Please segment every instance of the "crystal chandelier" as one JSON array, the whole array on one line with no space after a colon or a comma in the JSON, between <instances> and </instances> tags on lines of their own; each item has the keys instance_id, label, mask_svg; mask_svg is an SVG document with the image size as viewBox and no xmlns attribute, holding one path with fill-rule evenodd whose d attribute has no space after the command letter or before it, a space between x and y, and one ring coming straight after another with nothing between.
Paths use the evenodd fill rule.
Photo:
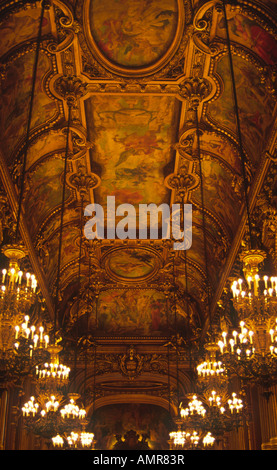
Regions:
<instances>
[{"instance_id":1,"label":"crystal chandelier","mask_svg":"<svg viewBox=\"0 0 277 470\"><path fill-rule=\"evenodd\" d=\"M9 259L9 264L8 269L2 269L2 282L0 294L0 311L2 315L16 313L23 314L28 311L35 300L36 296L37 281L34 274L21 271L19 264L19 260L25 257L26 255L23 247L19 245L6 245L3 250L4 255Z\"/></svg>"},{"instance_id":2,"label":"crystal chandelier","mask_svg":"<svg viewBox=\"0 0 277 470\"><path fill-rule=\"evenodd\" d=\"M15 325L15 341L14 346L16 351L19 351L22 343L26 344L29 350L30 357L33 357L33 352L38 350L47 349L49 342L49 336L46 334L44 334L44 327L40 326L39 328L34 325L29 325L30 317L25 314L24 321L21 325Z\"/></svg>"},{"instance_id":3,"label":"crystal chandelier","mask_svg":"<svg viewBox=\"0 0 277 470\"><path fill-rule=\"evenodd\" d=\"M3 250L4 254L9 260L9 264L8 268L2 270L2 283L0 291L0 365L1 379L7 385L11 386L20 378L29 374L35 364L47 359L48 355L46 350L49 339L47 335L43 334L43 341L41 341L42 330L38 331L34 325L29 325L30 318L28 312L38 298L36 277L33 274L21 271L19 264L20 260L26 256L24 248L20 245L6 245Z\"/></svg>"},{"instance_id":4,"label":"crystal chandelier","mask_svg":"<svg viewBox=\"0 0 277 470\"><path fill-rule=\"evenodd\" d=\"M26 314L35 301L36 295L37 282L35 276L29 273L23 273L20 269L19 260L26 256L23 247L10 245L5 247L3 250L4 255L9 259L9 268L2 270L2 282L0 292L0 315L1 325L0 346L1 352L6 352L13 349L14 341L14 328L23 321Z\"/></svg>"},{"instance_id":5,"label":"crystal chandelier","mask_svg":"<svg viewBox=\"0 0 277 470\"><path fill-rule=\"evenodd\" d=\"M40 392L37 399L33 395L29 400L22 408L22 412L24 420L24 426L34 433L48 439L52 439L56 434L60 435L64 433L79 432L85 422L86 412L83 408L78 406L76 402L80 398L78 394L68 394L69 401L67 401L62 394L58 392L54 395L49 395L46 393Z\"/></svg>"},{"instance_id":6,"label":"crystal chandelier","mask_svg":"<svg viewBox=\"0 0 277 470\"><path fill-rule=\"evenodd\" d=\"M197 368L198 381L206 386L219 386L219 384L225 384L228 377L226 369L223 362L218 359L219 346L216 342L212 341L207 343L205 347L207 353L204 361L197 365L196 370Z\"/></svg>"},{"instance_id":7,"label":"crystal chandelier","mask_svg":"<svg viewBox=\"0 0 277 470\"><path fill-rule=\"evenodd\" d=\"M202 394L200 398L195 394L187 396L188 402L186 407L180 406L180 415L184 425L186 428L210 432L215 436L220 436L225 432L229 431L242 425L242 414L243 404L241 399L233 392L231 396L225 391L219 392L215 390L208 390Z\"/></svg>"},{"instance_id":8,"label":"crystal chandelier","mask_svg":"<svg viewBox=\"0 0 277 470\"><path fill-rule=\"evenodd\" d=\"M67 385L69 380L70 368L65 365L61 364L59 358L59 354L62 349L59 345L51 345L48 347L48 351L50 354L50 361L45 363L42 365L37 365L35 369L36 378L37 378L40 388L44 388L46 390L54 392L55 390L60 389L66 385Z\"/></svg>"},{"instance_id":9,"label":"crystal chandelier","mask_svg":"<svg viewBox=\"0 0 277 470\"><path fill-rule=\"evenodd\" d=\"M215 439L210 432L194 431L184 431L179 428L178 431L174 431L169 434L169 442L170 450L196 450L212 448L213 444L214 446Z\"/></svg>"},{"instance_id":10,"label":"crystal chandelier","mask_svg":"<svg viewBox=\"0 0 277 470\"><path fill-rule=\"evenodd\" d=\"M58 448L71 449L80 450L84 449L86 450L90 450L94 448L95 441L94 440L94 434L89 432L84 431L76 432L72 431L69 435L66 434L62 436L59 434L52 438L53 447Z\"/></svg>"},{"instance_id":11,"label":"crystal chandelier","mask_svg":"<svg viewBox=\"0 0 277 470\"><path fill-rule=\"evenodd\" d=\"M235 374L245 381L260 384L265 390L277 382L276 339L276 318L277 296L277 278L268 276L260 276L259 271L259 265L264 261L266 254L261 250L248 250L242 254L244 278L233 281L231 288L233 296L232 301L238 315L239 323L239 329L234 329L231 331L223 331L221 340L218 343L221 353L222 359L229 373Z\"/></svg>"}]
</instances>

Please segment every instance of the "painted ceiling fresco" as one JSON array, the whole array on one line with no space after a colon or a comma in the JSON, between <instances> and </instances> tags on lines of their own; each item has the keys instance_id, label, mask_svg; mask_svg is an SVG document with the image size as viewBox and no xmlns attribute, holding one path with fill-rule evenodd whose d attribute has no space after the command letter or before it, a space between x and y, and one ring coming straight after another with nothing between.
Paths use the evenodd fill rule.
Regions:
<instances>
[{"instance_id":1,"label":"painted ceiling fresco","mask_svg":"<svg viewBox=\"0 0 277 470\"><path fill-rule=\"evenodd\" d=\"M189 315L197 333L206 322L207 308L203 213L206 217L208 276L213 295L220 295L217 291L219 279L230 268L227 262L240 227L244 209L241 164L224 19L214 2L204 2L201 6L175 0L120 1L100 0L80 0L75 11L69 1L54 1L45 13L34 97L34 106L27 160L23 215L29 233L21 235L35 251L41 272L50 295L52 311L54 300L53 294L56 281L68 112L67 96L60 84L60 78L79 80L86 91L76 94L70 123L69 152L64 222L62 244L62 324L65 329L72 325L72 304L77 295L76 280L79 262L81 187L85 190L84 204L95 202L105 207L107 196L115 196L117 204L156 204L180 202L180 191L171 182L177 176L184 176L185 202L193 204L193 242L187 253L177 252L176 257L175 282L190 300L188 307L178 299L177 327L184 335ZM172 250L165 241L138 241L131 245L115 240L99 240L99 244L84 244L81 259L82 278L100 291L97 302L97 332L103 336L166 336L175 319L173 313L166 310L165 290L173 281ZM247 158L247 174L250 185L254 185L274 130L276 101L270 67L276 64L277 55L275 21L269 14L272 2L239 1L239 9L227 7L244 150ZM2 10L0 27L1 45L0 145L2 164L7 166L11 176L10 187L18 194L33 69L35 45L40 9L32 0L23 11L18 1ZM204 206L202 207L199 163L195 157L197 153L196 126L187 95L183 94L183 82L193 77L209 84L209 94L202 99L198 114L201 129L200 152L202 159ZM93 307L90 320L92 331L96 320L96 311ZM197 28L198 22L204 19L205 29ZM188 272L186 278L185 258Z\"/></svg>"},{"instance_id":2,"label":"painted ceiling fresco","mask_svg":"<svg viewBox=\"0 0 277 470\"><path fill-rule=\"evenodd\" d=\"M267 137L272 124L272 115L275 102L273 97L265 91L255 66L248 62L243 58L234 55L233 60L236 73L236 81L237 97L239 105L239 113L241 117L241 128L243 135L245 147L250 159L255 161L260 154L263 148L263 143ZM219 75L223 90L221 97L216 101L208 106L208 116L214 122L223 122L225 130L234 135L236 134L236 119L234 109L230 79L230 74L228 65L229 59L225 56L218 61L215 72Z\"/></svg>"},{"instance_id":3,"label":"painted ceiling fresco","mask_svg":"<svg viewBox=\"0 0 277 470\"><path fill-rule=\"evenodd\" d=\"M131 2L127 0L121 1L114 1L111 10L109 0L101 1L97 0L90 3L90 13L89 17L92 35L100 51L110 60L119 65L130 67L142 67L150 64L161 58L167 51L172 42L176 32L178 17L178 8L176 0L163 0L159 2L150 2L146 0L135 0Z\"/></svg>"},{"instance_id":4,"label":"painted ceiling fresco","mask_svg":"<svg viewBox=\"0 0 277 470\"><path fill-rule=\"evenodd\" d=\"M164 202L170 203L170 195L168 189L160 183L164 176L164 171L173 161L173 152L172 145L175 141L177 132L178 103L174 98L168 97L146 96L126 96L115 97L93 97L86 101L86 119L88 127L88 136L94 137L94 146L92 152L92 168L95 162L100 168L101 185L95 191L95 200L105 207L107 196L115 196L117 204L128 203L136 205L153 203L158 205Z\"/></svg>"}]
</instances>

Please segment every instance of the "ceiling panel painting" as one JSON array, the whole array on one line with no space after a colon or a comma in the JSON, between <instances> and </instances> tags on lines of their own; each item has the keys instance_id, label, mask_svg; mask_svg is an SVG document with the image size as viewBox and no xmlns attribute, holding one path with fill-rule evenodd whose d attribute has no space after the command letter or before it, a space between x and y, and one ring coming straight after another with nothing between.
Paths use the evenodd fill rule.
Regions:
<instances>
[{"instance_id":1,"label":"ceiling panel painting","mask_svg":"<svg viewBox=\"0 0 277 470\"><path fill-rule=\"evenodd\" d=\"M96 326L96 309L91 313L87 323L86 312L88 309L84 308L83 320L79 316L80 320L79 331L85 333L87 324L90 333L94 331L97 335L104 336L108 335L111 336L166 336L171 333L173 336L175 329L175 319L173 310L168 312L168 308L165 294L161 291L154 289L111 289L101 291L97 303L97 329ZM176 322L179 331L184 330L186 323L186 318L178 314Z\"/></svg>"},{"instance_id":2,"label":"ceiling panel painting","mask_svg":"<svg viewBox=\"0 0 277 470\"><path fill-rule=\"evenodd\" d=\"M41 134L38 139L29 145L26 163L26 171L30 168L37 162L50 154L50 155L54 155L65 151L66 143L66 135L62 132L48 132L50 133L45 132L42 136Z\"/></svg>"},{"instance_id":3,"label":"ceiling panel painting","mask_svg":"<svg viewBox=\"0 0 277 470\"><path fill-rule=\"evenodd\" d=\"M212 213L226 229L230 237L232 237L240 220L239 210L240 204L240 198L233 186L233 176L231 172L226 170L226 168L217 161L210 158L204 157L202 165L204 201L204 208ZM201 191L197 188L192 195L192 200L198 203L202 207Z\"/></svg>"},{"instance_id":4,"label":"ceiling panel painting","mask_svg":"<svg viewBox=\"0 0 277 470\"><path fill-rule=\"evenodd\" d=\"M187 256L189 260L196 264L203 273L205 272L205 255L203 237L203 231L202 226L196 225L193 222L192 231L193 234L192 239L192 244L191 248L187 252ZM211 238L208 232L207 237L207 255L209 270L209 278L212 284L216 283L218 276L218 260L215 259L214 254L215 252L214 239Z\"/></svg>"},{"instance_id":5,"label":"ceiling panel painting","mask_svg":"<svg viewBox=\"0 0 277 470\"><path fill-rule=\"evenodd\" d=\"M62 177L64 170L64 161L60 158L56 158L52 156L41 162L29 173L27 175L26 181L25 214L27 215L28 225L31 233L34 234L34 230L37 229L47 215L48 215L62 203ZM66 200L68 199L71 193L67 186L65 193Z\"/></svg>"},{"instance_id":6,"label":"ceiling panel painting","mask_svg":"<svg viewBox=\"0 0 277 470\"><path fill-rule=\"evenodd\" d=\"M91 33L94 40L101 53L109 60L118 65L130 68L147 66L159 60L166 52L172 43L174 39L176 32L178 20L178 2L175 0L115 0L111 8L109 0L91 0L90 5L89 13Z\"/></svg>"},{"instance_id":7,"label":"ceiling panel painting","mask_svg":"<svg viewBox=\"0 0 277 470\"><path fill-rule=\"evenodd\" d=\"M120 280L122 279L136 282L145 280L155 275L156 272L161 263L154 251L146 248L123 248L121 247L106 254L103 260L105 268L114 280Z\"/></svg>"},{"instance_id":8,"label":"ceiling panel painting","mask_svg":"<svg viewBox=\"0 0 277 470\"><path fill-rule=\"evenodd\" d=\"M48 217L45 218L40 225L36 237L37 239L41 238L42 241L46 242L52 238L56 233L60 231L61 216L60 211L53 210ZM63 224L66 226L71 223L77 227L80 223L80 209L75 207L69 203L67 203L64 209L63 220ZM67 191L66 196L70 193Z\"/></svg>"},{"instance_id":9,"label":"ceiling panel painting","mask_svg":"<svg viewBox=\"0 0 277 470\"><path fill-rule=\"evenodd\" d=\"M238 175L242 174L241 173L241 165L240 156L238 150L234 144L225 136L215 132L214 133L206 131L202 131L200 139L200 147L202 152L223 163L228 168Z\"/></svg>"},{"instance_id":10,"label":"ceiling panel painting","mask_svg":"<svg viewBox=\"0 0 277 470\"><path fill-rule=\"evenodd\" d=\"M219 129L211 129L206 123L201 126L200 133L200 152L204 155L208 155L222 163L227 168L232 171L237 175L241 174L241 164L240 155L237 144L228 136ZM194 128L190 129L187 129L180 138L178 150L185 160L188 160L187 165L188 166L190 161L192 161L198 153L198 141L196 132ZM184 165L185 161L181 163Z\"/></svg>"},{"instance_id":11,"label":"ceiling panel painting","mask_svg":"<svg viewBox=\"0 0 277 470\"><path fill-rule=\"evenodd\" d=\"M107 196L114 196L117 204L128 203L136 205L142 203L148 204L152 203L159 204L163 202L169 203L170 192L164 185L164 179L167 169L173 167L173 159L174 155L172 145L175 141L176 137L179 107L180 103L172 97L146 96L128 96L96 96L86 101L86 117L89 135L94 141L94 147L92 151L92 169L96 168L100 169L101 184L95 191L95 200L105 207Z\"/></svg>"},{"instance_id":12,"label":"ceiling panel painting","mask_svg":"<svg viewBox=\"0 0 277 470\"><path fill-rule=\"evenodd\" d=\"M64 226L62 236L61 259L61 270L69 263L77 261L79 250L78 245L80 238L80 232L79 227L73 224ZM49 282L49 286L56 282L57 274L57 266L58 256L59 250L58 250L60 234L58 230L49 241L48 239L47 246L48 253L47 256L47 262L45 266L45 271L47 274L47 278ZM71 270L68 274L71 278L72 272L74 276L76 273ZM66 281L63 277L62 282Z\"/></svg>"}]
</instances>

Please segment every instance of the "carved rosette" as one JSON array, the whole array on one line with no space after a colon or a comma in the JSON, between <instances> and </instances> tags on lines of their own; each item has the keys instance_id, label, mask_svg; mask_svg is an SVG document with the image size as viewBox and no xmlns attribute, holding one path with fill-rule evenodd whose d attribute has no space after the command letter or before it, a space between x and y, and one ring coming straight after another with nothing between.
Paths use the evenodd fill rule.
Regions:
<instances>
[{"instance_id":1,"label":"carved rosette","mask_svg":"<svg viewBox=\"0 0 277 470\"><path fill-rule=\"evenodd\" d=\"M176 202L182 202L188 199L188 194L191 190L196 188L199 182L199 177L195 174L188 173L185 169L180 169L179 173L175 173L171 174L166 178L165 183L166 187L172 190L176 190Z\"/></svg>"},{"instance_id":2,"label":"carved rosette","mask_svg":"<svg viewBox=\"0 0 277 470\"><path fill-rule=\"evenodd\" d=\"M203 78L191 77L184 80L180 85L180 93L179 91L181 97L188 100L190 109L196 110L200 103L207 98L211 91L211 86L208 80Z\"/></svg>"},{"instance_id":3,"label":"carved rosette","mask_svg":"<svg viewBox=\"0 0 277 470\"><path fill-rule=\"evenodd\" d=\"M76 190L80 195L80 196L84 198L87 195L90 190L96 188L100 183L100 179L96 174L92 173L88 174L84 165L80 164L76 173L69 175L68 180L68 185Z\"/></svg>"},{"instance_id":4,"label":"carved rosette","mask_svg":"<svg viewBox=\"0 0 277 470\"><path fill-rule=\"evenodd\" d=\"M75 76L69 76L62 76L57 79L54 84L54 88L59 97L67 101L68 106L75 107L78 99L82 98L86 94L87 84L80 79Z\"/></svg>"}]
</instances>

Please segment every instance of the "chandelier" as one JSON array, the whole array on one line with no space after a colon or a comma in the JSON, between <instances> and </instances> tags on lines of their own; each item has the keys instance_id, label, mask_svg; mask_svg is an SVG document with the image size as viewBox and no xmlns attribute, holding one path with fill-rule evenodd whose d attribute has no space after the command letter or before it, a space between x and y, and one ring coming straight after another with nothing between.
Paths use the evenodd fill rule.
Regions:
<instances>
[{"instance_id":1,"label":"chandelier","mask_svg":"<svg viewBox=\"0 0 277 470\"><path fill-rule=\"evenodd\" d=\"M52 438L53 447L58 448L71 449L80 450L84 449L86 450L90 450L94 448L95 441L94 440L94 434L89 432L83 431L77 432L72 430L70 434L65 434L62 436L59 434Z\"/></svg>"},{"instance_id":2,"label":"chandelier","mask_svg":"<svg viewBox=\"0 0 277 470\"><path fill-rule=\"evenodd\" d=\"M9 260L9 264L8 269L2 269L2 282L0 294L0 309L1 315L23 314L28 311L35 300L36 296L37 281L34 274L21 271L19 264L19 260L25 257L26 255L23 247L19 245L8 245L3 248L3 253Z\"/></svg>"},{"instance_id":3,"label":"chandelier","mask_svg":"<svg viewBox=\"0 0 277 470\"><path fill-rule=\"evenodd\" d=\"M2 269L2 282L0 292L0 373L2 382L11 385L20 378L29 374L35 364L47 359L48 355L46 351L49 340L48 336L43 333L41 326L39 331L34 325L29 325L30 318L28 312L38 298L37 287L37 281L34 275L28 272L23 272L20 268L19 263L26 255L23 245L18 244L6 245L3 249L3 253L9 260L8 268Z\"/></svg>"},{"instance_id":4,"label":"chandelier","mask_svg":"<svg viewBox=\"0 0 277 470\"><path fill-rule=\"evenodd\" d=\"M276 337L277 278L259 274L259 265L264 261L266 254L261 250L248 250L242 254L244 278L235 280L232 284L231 288L233 296L232 301L238 315L239 323L239 328L232 331L223 331L221 340L218 343L220 350L222 359L229 373L234 373L246 382L256 383L267 389L277 382Z\"/></svg>"},{"instance_id":5,"label":"chandelier","mask_svg":"<svg viewBox=\"0 0 277 470\"><path fill-rule=\"evenodd\" d=\"M206 356L203 362L196 366L197 371L198 381L206 387L209 386L209 387L218 386L222 384L225 384L228 378L227 371L223 362L218 359L218 354L220 350L219 346L216 342L212 341L207 343L205 347L206 351Z\"/></svg>"},{"instance_id":6,"label":"chandelier","mask_svg":"<svg viewBox=\"0 0 277 470\"><path fill-rule=\"evenodd\" d=\"M24 317L35 301L36 295L37 282L35 276L29 273L25 273L20 270L19 260L26 256L23 246L18 246L8 245L3 250L4 255L9 259L9 264L8 269L2 269L2 282L0 292L0 315L1 325L0 346L1 352L5 352L13 348L14 340L14 328L23 321Z\"/></svg>"},{"instance_id":7,"label":"chandelier","mask_svg":"<svg viewBox=\"0 0 277 470\"><path fill-rule=\"evenodd\" d=\"M24 420L24 426L35 434L50 440L56 435L60 435L66 433L77 432L81 430L84 423L85 423L86 413L85 409L77 405L77 401L80 398L78 394L68 394L69 401L66 400L62 394L58 392L54 395L48 395L48 393L40 392L37 399L33 396L26 402L22 408L22 412Z\"/></svg>"},{"instance_id":8,"label":"chandelier","mask_svg":"<svg viewBox=\"0 0 277 470\"><path fill-rule=\"evenodd\" d=\"M15 325L15 340L14 347L16 351L19 351L23 344L29 349L30 358L32 357L34 352L40 351L45 349L46 351L49 343L49 336L46 334L44 334L44 326L37 327L34 325L29 325L30 317L25 314L24 321L21 325Z\"/></svg>"},{"instance_id":9,"label":"chandelier","mask_svg":"<svg viewBox=\"0 0 277 470\"><path fill-rule=\"evenodd\" d=\"M202 449L202 450L210 448L214 445L215 439L210 432L188 431L182 431L180 428L178 431L174 431L169 434L170 439L169 442L170 450L198 450Z\"/></svg>"},{"instance_id":10,"label":"chandelier","mask_svg":"<svg viewBox=\"0 0 277 470\"><path fill-rule=\"evenodd\" d=\"M243 404L241 399L234 392L231 396L225 391L207 390L202 394L200 398L195 394L186 396L188 401L186 408L181 403L180 408L180 415L184 425L186 428L210 432L215 436L222 436L226 432L231 431L235 427L237 428L242 425L242 414Z\"/></svg>"},{"instance_id":11,"label":"chandelier","mask_svg":"<svg viewBox=\"0 0 277 470\"><path fill-rule=\"evenodd\" d=\"M58 390L67 385L69 380L70 368L65 365L61 364L59 358L59 354L62 349L59 345L51 345L47 348L50 355L50 361L46 362L42 365L37 365L35 368L35 374L39 384L40 388L53 392L58 389Z\"/></svg>"}]
</instances>

